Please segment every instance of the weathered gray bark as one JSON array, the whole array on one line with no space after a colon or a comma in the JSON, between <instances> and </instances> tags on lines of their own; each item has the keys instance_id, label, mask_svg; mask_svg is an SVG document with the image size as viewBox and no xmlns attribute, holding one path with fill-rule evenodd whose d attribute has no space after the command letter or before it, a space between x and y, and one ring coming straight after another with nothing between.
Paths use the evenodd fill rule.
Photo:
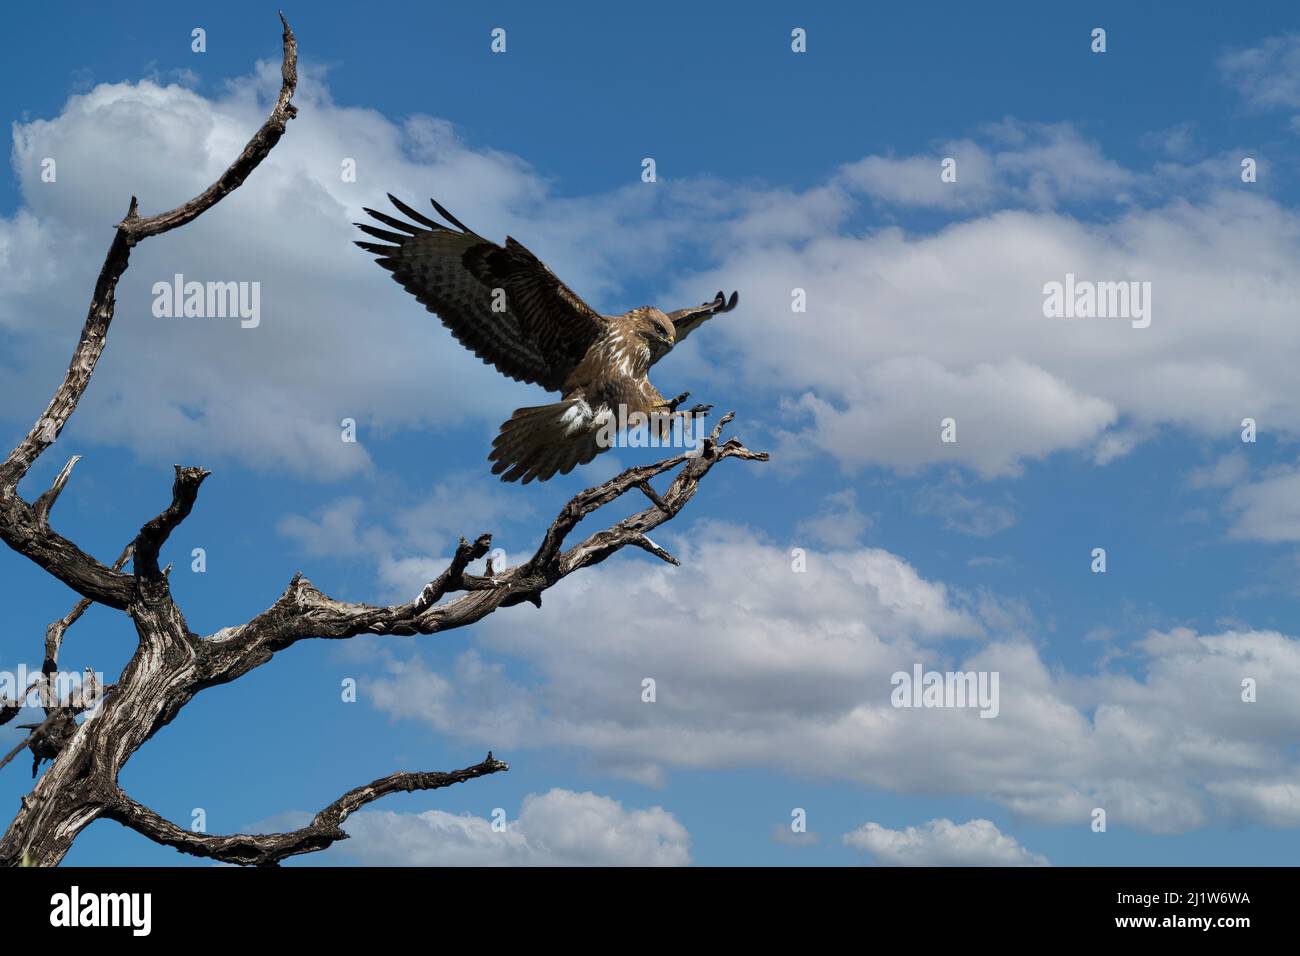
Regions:
<instances>
[{"instance_id":1,"label":"weathered gray bark","mask_svg":"<svg viewBox=\"0 0 1300 956\"><path fill-rule=\"evenodd\" d=\"M140 642L132 658L97 708L76 724L77 702L46 698L46 719L23 744L38 758L53 759L0 841L0 864L57 865L89 822L109 818L155 841L189 853L232 863L266 865L346 839L341 824L352 811L389 793L439 788L509 769L489 753L485 761L455 772L396 773L348 792L321 811L309 825L291 833L220 836L188 832L133 800L118 787L119 774L129 758L202 690L237 679L298 641L310 638L344 639L360 634L429 635L474 623L499 608L527 601L541 606L541 593L564 577L631 544L675 565L676 560L645 535L681 511L713 465L727 457L765 461L734 438L722 443L720 433L732 416L724 416L698 456L682 455L632 469L571 499L551 525L533 557L517 567L470 575L466 568L490 551L490 535L460 543L448 568L405 605L381 606L335 601L298 574L269 609L246 623L202 637L191 632L173 599L159 555L172 531L191 513L207 471L177 465L171 503L143 527L112 567L104 565L50 528L49 516L78 459L74 455L48 490L29 505L17 486L73 414L104 349L113 317L115 288L135 243L191 222L241 184L277 143L297 111L291 102L296 83L296 40L284 21L282 89L270 117L224 174L198 197L168 213L141 219L135 198L117 230L95 288L88 316L68 371L42 417L0 466L0 540L67 584L82 597L72 611L46 629L44 670L48 695L64 635L92 601L123 611L132 619ZM644 493L652 505L564 550L565 540L583 518L634 488ZM678 469L662 497L649 484L654 477ZM0 724L12 718L18 709L0 701Z\"/></svg>"}]
</instances>

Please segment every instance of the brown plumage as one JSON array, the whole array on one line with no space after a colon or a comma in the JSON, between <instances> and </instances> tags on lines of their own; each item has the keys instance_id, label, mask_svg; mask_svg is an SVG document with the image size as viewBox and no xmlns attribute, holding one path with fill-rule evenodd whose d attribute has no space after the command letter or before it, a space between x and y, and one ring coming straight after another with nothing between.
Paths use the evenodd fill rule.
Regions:
<instances>
[{"instance_id":1,"label":"brown plumage","mask_svg":"<svg viewBox=\"0 0 1300 956\"><path fill-rule=\"evenodd\" d=\"M435 201L432 206L451 227L432 220L390 195L389 200L413 223L366 208L365 212L389 229L358 223L358 228L387 244L360 241L355 244L375 254L394 279L439 318L462 345L509 377L561 393L561 402L519 409L501 427L489 458L504 481L545 479L591 461L604 447L599 439L612 419L621 422L630 414L674 413L685 395L668 402L648 380L649 368L708 318L736 307L738 293L727 299L720 291L711 303L667 313L648 305L614 316L600 314L586 304L525 247L508 236L503 247L472 232Z\"/></svg>"}]
</instances>

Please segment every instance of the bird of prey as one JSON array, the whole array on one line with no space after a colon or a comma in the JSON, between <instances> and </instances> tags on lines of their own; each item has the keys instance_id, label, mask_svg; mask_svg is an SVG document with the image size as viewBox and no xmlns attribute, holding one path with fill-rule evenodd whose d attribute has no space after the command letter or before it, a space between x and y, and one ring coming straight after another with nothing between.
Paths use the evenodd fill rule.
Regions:
<instances>
[{"instance_id":1,"label":"bird of prey","mask_svg":"<svg viewBox=\"0 0 1300 956\"><path fill-rule=\"evenodd\" d=\"M675 415L704 414L707 405L678 412L686 393L667 401L648 379L649 369L706 320L736 307L738 294L726 298L721 291L710 303L666 313L649 305L618 315L601 315L576 295L522 244L508 236L503 246L475 234L434 200L431 205L450 227L425 216L389 194L390 201L410 222L366 207L365 212L385 228L356 222L360 229L383 243L358 241L399 284L439 318L461 344L508 377L560 393L561 401L516 410L493 441L492 472L505 481L543 481L591 461L608 443L611 422L621 425L637 412L662 426Z\"/></svg>"}]
</instances>

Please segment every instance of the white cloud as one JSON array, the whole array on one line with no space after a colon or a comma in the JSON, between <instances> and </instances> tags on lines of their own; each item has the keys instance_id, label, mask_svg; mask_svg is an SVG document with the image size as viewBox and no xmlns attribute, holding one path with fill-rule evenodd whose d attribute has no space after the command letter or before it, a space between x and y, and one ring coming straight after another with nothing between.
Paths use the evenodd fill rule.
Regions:
<instances>
[{"instance_id":1,"label":"white cloud","mask_svg":"<svg viewBox=\"0 0 1300 956\"><path fill-rule=\"evenodd\" d=\"M991 148L969 139L955 140L939 145L930 156L890 157L870 156L842 168L836 182L885 202L899 205L958 210L987 207L997 203L1047 208L1066 201L1089 199L1113 200L1138 183L1139 176L1103 156L1097 145L1084 139L1070 124L1033 124L1008 121L984 127L984 138L995 141ZM940 175L942 159L955 159L956 182L945 182Z\"/></svg>"},{"instance_id":2,"label":"white cloud","mask_svg":"<svg viewBox=\"0 0 1300 956\"><path fill-rule=\"evenodd\" d=\"M1245 818L1258 820L1267 825L1282 828L1300 827L1300 774L1292 774L1286 778L1249 780L1230 780L1212 783L1209 790L1224 802L1228 812Z\"/></svg>"},{"instance_id":3,"label":"white cloud","mask_svg":"<svg viewBox=\"0 0 1300 956\"><path fill-rule=\"evenodd\" d=\"M333 500L311 516L289 513L276 524L279 533L294 543L308 557L365 558L377 565L381 599L408 600L445 569L460 537L472 540L480 534L499 532L503 523L531 515L531 506L499 485L468 474L453 474L413 493L389 487L374 492L368 501L349 495ZM523 560L522 554L511 554L495 543L503 538L497 534L491 553L499 570ZM474 573L481 573L485 559L470 563Z\"/></svg>"},{"instance_id":4,"label":"white cloud","mask_svg":"<svg viewBox=\"0 0 1300 956\"><path fill-rule=\"evenodd\" d=\"M491 818L433 810L415 814L370 809L353 815L344 825L351 837L329 852L349 856L366 865L425 866L682 866L691 863L689 833L673 815L662 808L626 810L619 801L592 793L553 789L545 793L525 796L517 819L508 820L505 832L494 831Z\"/></svg>"},{"instance_id":5,"label":"white cloud","mask_svg":"<svg viewBox=\"0 0 1300 956\"><path fill-rule=\"evenodd\" d=\"M1111 404L1078 392L1040 368L1015 360L979 365L966 372L953 372L926 358L897 358L879 362L839 393L843 406L825 400L812 391L803 393L790 408L811 418L811 427L788 437L783 450L799 454L803 443L852 465L886 464L909 472L923 465L947 462L967 464L987 477L1019 474L1023 459L1039 457L1096 439L1117 417ZM941 422L950 417L956 422L957 442L947 443L940 440Z\"/></svg>"},{"instance_id":6,"label":"white cloud","mask_svg":"<svg viewBox=\"0 0 1300 956\"><path fill-rule=\"evenodd\" d=\"M1226 488L1239 484L1249 473L1249 465L1244 455L1237 451L1221 456L1212 463L1192 469L1187 476L1188 483L1191 487L1200 489L1215 488Z\"/></svg>"},{"instance_id":7,"label":"white cloud","mask_svg":"<svg viewBox=\"0 0 1300 956\"><path fill-rule=\"evenodd\" d=\"M362 515L366 506L362 499L350 496L338 499L320 511L314 519L294 514L286 515L278 524L279 532L296 543L303 553L310 556L330 555L335 556L371 555L385 551L392 546L389 536L381 529L361 526Z\"/></svg>"},{"instance_id":8,"label":"white cloud","mask_svg":"<svg viewBox=\"0 0 1300 956\"><path fill-rule=\"evenodd\" d=\"M1029 852L1013 837L1001 833L993 823L985 819L977 819L961 824L943 818L932 820L920 827L910 826L902 830L888 829L876 823L868 823L842 837L845 845L871 854L879 864L893 866L1049 866L1046 857Z\"/></svg>"},{"instance_id":9,"label":"white cloud","mask_svg":"<svg viewBox=\"0 0 1300 956\"><path fill-rule=\"evenodd\" d=\"M550 746L578 747L605 770L656 785L674 768L764 767L816 778L836 778L892 792L961 795L991 800L1028 819L1060 825L1086 825L1093 807L1105 807L1112 824L1166 833L1203 826L1219 815L1261 817L1259 803L1225 800L1213 787L1230 781L1267 782L1298 770L1288 748L1300 730L1300 640L1275 632L1241 630L1203 636L1187 630L1154 631L1129 649L1134 672L1071 673L1049 666L1036 647L1037 627L1019 606L984 595L972 599L924 577L900 557L878 549L808 551L806 573L793 573L789 551L741 529L703 522L670 545L686 564L681 570L633 559L603 566L597 572L566 580L548 592L544 612L526 606L503 610L478 626L478 642L445 676L418 656L391 660L388 671L366 682L366 696L394 716L424 720L437 731L500 750ZM927 669L997 671L1001 713L981 720L974 710L906 710L890 706L890 676L919 662ZM1259 683L1257 703L1241 701L1241 681L1249 676ZM657 702L641 701L642 679L656 680ZM506 674L505 660L519 660L527 677Z\"/></svg>"},{"instance_id":10,"label":"white cloud","mask_svg":"<svg viewBox=\"0 0 1300 956\"><path fill-rule=\"evenodd\" d=\"M137 248L122 288L110 347L70 434L173 459L215 456L327 478L367 470L367 434L478 422L486 435L515 407L539 395L484 368L351 244L360 210L390 190L416 201L431 180L448 206L485 236L521 235L565 280L601 308L624 309L628 282L661 282L673 260L714 264L677 280L659 301L669 306L700 301L716 288L740 288L744 305L674 360L686 374L725 354L712 379L718 392L749 386L787 401L786 459L821 450L851 467L879 465L908 471L938 463L962 464L986 476L1017 474L1027 461L1074 449L1103 464L1163 426L1222 436L1249 413L1287 434L1300 434L1288 356L1300 348L1300 330L1288 317L1300 287L1300 222L1294 212L1211 179L1213 165L1166 163L1148 172L1123 169L1071 126L1001 122L941 148L960 154L959 181L940 193L935 157L863 157L805 191L697 179L565 200L551 195L544 178L514 156L465 146L447 121L425 116L395 124L373 110L338 106L310 69L300 87L301 113L280 145L241 189L195 224ZM139 193L146 211L176 204L207 184L261 121L278 72L265 64L217 100L177 85L107 84L69 99L58 117L16 125L13 159L26 205L0 224L0 320L31 361L22 369L0 368L0 387L31 399L6 406L19 422L31 421L66 362L105 243L103 226L121 217L128 195ZM179 272L192 279L262 281L263 322L256 330L217 320L155 320L149 288ZM1069 273L1085 278L1152 282L1153 326L1134 330L1124 321L1043 319L1042 286ZM874 199L906 205L939 205L965 219L934 232L845 230L862 203ZM1064 203L1118 197L1110 216L1084 221L1058 211ZM337 167L349 157L366 172L360 184L342 183ZM1199 185L1196 203L1164 198L1190 177ZM338 423L357 419L363 441L341 443ZM958 443L939 442L939 421L957 418ZM40 183L40 160L59 161L58 183ZM808 290L809 313L789 312L794 287Z\"/></svg>"},{"instance_id":11,"label":"white cloud","mask_svg":"<svg viewBox=\"0 0 1300 956\"><path fill-rule=\"evenodd\" d=\"M837 548L849 548L856 544L863 534L872 525L872 519L858 510L856 490L849 488L826 496L822 507L815 515L799 522L796 527L798 533L807 536L815 542Z\"/></svg>"},{"instance_id":12,"label":"white cloud","mask_svg":"<svg viewBox=\"0 0 1300 956\"><path fill-rule=\"evenodd\" d=\"M1252 482L1236 485L1228 495L1225 506L1233 516L1233 522L1229 529L1229 536L1237 538L1273 542L1300 541L1300 468L1279 468Z\"/></svg>"},{"instance_id":13,"label":"white cloud","mask_svg":"<svg viewBox=\"0 0 1300 956\"><path fill-rule=\"evenodd\" d=\"M743 290L744 315L718 324L706 348L740 357L727 363L718 380L767 389L779 381L795 426L781 452L782 457L819 452L853 468L881 465L907 472L935 464L962 464L986 476L1016 475L1026 462L1073 449L1103 465L1167 428L1213 437L1235 435L1244 416L1254 416L1282 435L1300 435L1300 408L1292 399L1292 371L1286 357L1300 349L1300 328L1288 320L1290 304L1300 292L1300 219L1294 211L1227 185L1229 178L1193 191L1199 200L1165 199L1087 220L1040 208L977 213L933 233L881 228L858 235L840 234L837 225L790 243L735 233L736 250L704 275L703 285L731 284ZM1042 287L1069 274L1091 280L1151 282L1151 327L1137 330L1126 320L1044 318ZM940 441L940 422L949 416L957 421L957 443ZM808 313L790 312L793 288L806 290Z\"/></svg>"},{"instance_id":14,"label":"white cloud","mask_svg":"<svg viewBox=\"0 0 1300 956\"><path fill-rule=\"evenodd\" d=\"M1252 108L1262 110L1285 109L1300 109L1300 35L1289 34L1268 38L1254 46L1232 50L1220 57L1218 65L1224 80L1238 91Z\"/></svg>"}]
</instances>

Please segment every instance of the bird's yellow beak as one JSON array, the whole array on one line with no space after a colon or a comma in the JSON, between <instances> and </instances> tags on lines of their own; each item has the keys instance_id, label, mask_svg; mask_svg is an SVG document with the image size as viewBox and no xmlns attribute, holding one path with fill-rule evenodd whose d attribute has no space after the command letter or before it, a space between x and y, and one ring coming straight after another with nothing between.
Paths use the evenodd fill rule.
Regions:
<instances>
[{"instance_id":1,"label":"bird's yellow beak","mask_svg":"<svg viewBox=\"0 0 1300 956\"><path fill-rule=\"evenodd\" d=\"M671 332L668 337L670 346L675 344L675 332Z\"/></svg>"}]
</instances>

